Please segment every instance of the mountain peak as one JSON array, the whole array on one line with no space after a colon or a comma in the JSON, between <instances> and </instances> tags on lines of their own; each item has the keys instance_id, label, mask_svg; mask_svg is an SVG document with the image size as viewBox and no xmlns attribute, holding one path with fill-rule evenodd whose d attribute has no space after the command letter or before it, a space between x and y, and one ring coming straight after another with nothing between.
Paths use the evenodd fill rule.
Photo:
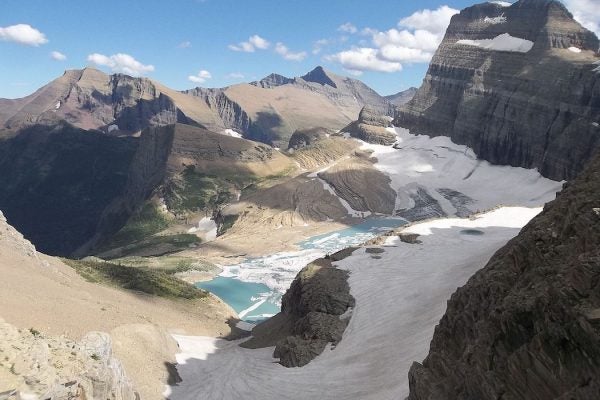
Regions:
<instances>
[{"instance_id":1,"label":"mountain peak","mask_svg":"<svg viewBox=\"0 0 600 400\"><path fill-rule=\"evenodd\" d=\"M338 88L334 80L333 81L334 74L330 73L331 72L325 70L322 66L318 66L309 72L305 75L301 77L305 81L317 83L323 85L328 85L334 88Z\"/></svg>"},{"instance_id":2,"label":"mountain peak","mask_svg":"<svg viewBox=\"0 0 600 400\"><path fill-rule=\"evenodd\" d=\"M249 84L259 87L266 88L271 88L287 84L295 81L292 79L276 73L272 73L258 81L254 81Z\"/></svg>"}]
</instances>

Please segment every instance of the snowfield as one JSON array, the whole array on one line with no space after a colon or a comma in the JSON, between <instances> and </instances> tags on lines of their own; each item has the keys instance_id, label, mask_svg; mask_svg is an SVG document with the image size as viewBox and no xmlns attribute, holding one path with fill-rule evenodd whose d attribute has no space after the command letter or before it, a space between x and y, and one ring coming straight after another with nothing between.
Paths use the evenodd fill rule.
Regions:
<instances>
[{"instance_id":1,"label":"snowfield","mask_svg":"<svg viewBox=\"0 0 600 400\"><path fill-rule=\"evenodd\" d=\"M239 341L230 342L217 338L175 336L181 351L177 356L178 371L183 381L176 386L167 388L165 394L172 400L253 398L266 400L273 399L403 399L408 393L408 370L413 361L420 361L426 356L434 328L445 310L448 297L475 272L483 267L496 250L517 234L521 227L540 212L542 208L503 207L470 219L446 218L420 223L405 229L405 232L420 233L421 244L401 243L397 237L388 237L381 259L374 259L362 249L335 265L350 272L349 283L357 304L342 340L334 350L329 349L303 368L284 368L272 358L273 348L254 350L238 347Z\"/></svg>"},{"instance_id":2,"label":"snowfield","mask_svg":"<svg viewBox=\"0 0 600 400\"><path fill-rule=\"evenodd\" d=\"M478 159L473 151L466 146L454 144L448 137L441 136L432 138L425 135L411 135L407 129L399 128L387 128L391 132L396 132L397 144L393 147L363 143L362 149L372 150L372 154L377 160L375 167L390 177L392 187L397 193L395 212L412 211L423 214L428 212L430 217L455 215L466 216L478 210L487 210L500 205L538 206L554 198L556 192L561 191L562 183L544 178L535 170L506 166L497 166ZM412 210L415 206L423 208L423 210Z\"/></svg>"},{"instance_id":3,"label":"snowfield","mask_svg":"<svg viewBox=\"0 0 600 400\"><path fill-rule=\"evenodd\" d=\"M488 39L472 40L468 39L458 40L455 44L474 46L489 50L516 52L526 53L531 50L534 44L533 42L528 40L514 37L507 33L499 35L492 39Z\"/></svg>"}]
</instances>

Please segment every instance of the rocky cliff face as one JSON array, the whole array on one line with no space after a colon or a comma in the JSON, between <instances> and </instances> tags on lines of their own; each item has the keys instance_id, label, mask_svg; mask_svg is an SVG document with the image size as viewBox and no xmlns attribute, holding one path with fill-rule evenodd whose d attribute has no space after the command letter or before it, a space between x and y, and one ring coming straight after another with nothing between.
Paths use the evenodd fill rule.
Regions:
<instances>
[{"instance_id":1,"label":"rocky cliff face","mask_svg":"<svg viewBox=\"0 0 600 400\"><path fill-rule=\"evenodd\" d=\"M414 363L409 374L411 400L460 399L596 399L600 395L600 156L596 156L580 176L568 184L555 200L545 206L544 211L527 225L520 234L494 255L488 264L451 296L445 314L436 328L429 354L422 364Z\"/></svg>"},{"instance_id":2,"label":"rocky cliff face","mask_svg":"<svg viewBox=\"0 0 600 400\"><path fill-rule=\"evenodd\" d=\"M3 356L0 365L0 390L6 399L21 399L30 397L61 400L78 399L111 400L137 400L140 396L134 390L119 361L113 357L111 340L109 335L99 332L91 332L77 342L61 337L47 337L35 330L20 330L0 320L0 352Z\"/></svg>"},{"instance_id":3,"label":"rocky cliff face","mask_svg":"<svg viewBox=\"0 0 600 400\"><path fill-rule=\"evenodd\" d=\"M348 272L333 267L331 261L337 261L351 254L354 249L347 249L328 258L316 260L301 270L282 299L282 308L280 313L254 328L252 332L253 338L242 344L242 347L253 348L275 346L274 357L279 358L281 364L287 367L302 367L324 351L328 344L335 346L341 339L350 317L347 313L356 304L347 281Z\"/></svg>"},{"instance_id":4,"label":"rocky cliff face","mask_svg":"<svg viewBox=\"0 0 600 400\"><path fill-rule=\"evenodd\" d=\"M579 25L561 2L549 0L521 0L508 7L493 3L486 3L467 8L453 17L444 39L433 58L423 84L413 99L400 110L394 124L411 129L411 133L450 136L455 142L467 145L474 149L478 156L493 163L539 169L546 177L559 180L574 177L581 169L600 142L600 75L597 71L599 41L595 35Z\"/></svg>"},{"instance_id":5,"label":"rocky cliff face","mask_svg":"<svg viewBox=\"0 0 600 400\"><path fill-rule=\"evenodd\" d=\"M34 124L51 124L64 120L75 126L85 129L97 129L114 134L130 134L138 132L148 126L172 124L177 122L186 123L194 123L176 105L173 99L161 91L151 80L144 78L134 78L122 74L108 75L92 68L86 68L81 70L70 70L65 72L63 76L43 87L30 96L13 101L5 100L3 117L0 121L5 129L14 130Z\"/></svg>"},{"instance_id":6,"label":"rocky cliff face","mask_svg":"<svg viewBox=\"0 0 600 400\"><path fill-rule=\"evenodd\" d=\"M0 141L0 206L10 223L16 227L42 251L49 254L70 254L96 232L98 222L104 209L125 190L129 169L137 147L137 140L133 138L117 138L94 132L78 129L63 123L52 127L37 125L26 129L10 140Z\"/></svg>"}]
</instances>

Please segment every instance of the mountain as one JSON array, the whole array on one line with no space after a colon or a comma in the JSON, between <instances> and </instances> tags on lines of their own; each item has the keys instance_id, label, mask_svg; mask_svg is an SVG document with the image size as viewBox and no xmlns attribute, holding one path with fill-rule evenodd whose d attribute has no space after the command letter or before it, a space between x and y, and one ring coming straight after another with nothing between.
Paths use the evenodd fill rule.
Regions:
<instances>
[{"instance_id":1,"label":"mountain","mask_svg":"<svg viewBox=\"0 0 600 400\"><path fill-rule=\"evenodd\" d=\"M410 370L410 400L463 399L594 399L600 392L600 301L598 284L600 275L600 153L576 179L569 183L556 199L546 205L543 212L529 223L518 235L496 253L487 264L448 300L447 311L436 328L427 358L421 363L414 363Z\"/></svg>"},{"instance_id":2,"label":"mountain","mask_svg":"<svg viewBox=\"0 0 600 400\"><path fill-rule=\"evenodd\" d=\"M393 106L363 83L357 80L338 76L319 67L302 77L290 79L273 73L261 81L218 89L197 88L179 92L147 78L135 78L121 74L108 75L95 69L71 70L25 98L13 100L0 99L0 132L10 135L19 129L36 124L51 125L63 120L79 128L99 130L114 135L136 135L147 127L179 123L206 128L215 132L232 129L251 139L277 145L286 145L294 130L320 127L337 130L354 120L363 106L369 105L388 115L393 115Z\"/></svg>"},{"instance_id":3,"label":"mountain","mask_svg":"<svg viewBox=\"0 0 600 400\"><path fill-rule=\"evenodd\" d=\"M600 144L600 77L597 64L600 60L598 52L599 42L595 35L581 26L560 2L548 0L520 0L509 6L493 2L483 3L463 10L452 18L443 41L434 56L422 85L412 100L401 108L394 125L409 128L412 133L451 137L453 141L473 148L478 156L493 163L538 169L543 175L557 180L574 178Z\"/></svg>"},{"instance_id":4,"label":"mountain","mask_svg":"<svg viewBox=\"0 0 600 400\"><path fill-rule=\"evenodd\" d=\"M419 89L412 87L410 88L392 95L384 96L384 98L394 105L398 107L403 105L409 102L414 96Z\"/></svg>"},{"instance_id":5,"label":"mountain","mask_svg":"<svg viewBox=\"0 0 600 400\"><path fill-rule=\"evenodd\" d=\"M9 221L46 253L68 255L96 246L121 229L130 216L156 191L183 219L188 212L204 210L210 213L242 187L263 176L276 174L289 167L289 161L268 146L242 139L214 133L201 128L182 124L146 128L139 137L113 137L97 131L88 131L74 127L63 122L54 126L36 125L24 129L15 137L0 141L0 206ZM190 189L188 181L201 179L196 189Z\"/></svg>"}]
</instances>

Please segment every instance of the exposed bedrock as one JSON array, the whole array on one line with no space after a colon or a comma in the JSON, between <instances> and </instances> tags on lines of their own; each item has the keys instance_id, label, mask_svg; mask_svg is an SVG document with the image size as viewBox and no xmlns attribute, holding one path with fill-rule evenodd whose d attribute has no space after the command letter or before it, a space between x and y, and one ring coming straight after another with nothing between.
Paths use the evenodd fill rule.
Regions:
<instances>
[{"instance_id":1,"label":"exposed bedrock","mask_svg":"<svg viewBox=\"0 0 600 400\"><path fill-rule=\"evenodd\" d=\"M456 142L473 148L478 156L493 163L539 169L544 176L557 180L573 178L583 167L600 143L600 75L597 68L599 42L595 35L578 24L561 2L549 0L521 0L508 7L493 3L486 3L467 8L453 17L444 39L434 56L422 85L412 100L401 108L393 124L410 129L413 134L448 135ZM459 40L477 40L492 39L505 33L534 43L529 52L490 50L471 45L457 44Z\"/></svg>"},{"instance_id":2,"label":"exposed bedrock","mask_svg":"<svg viewBox=\"0 0 600 400\"><path fill-rule=\"evenodd\" d=\"M282 311L277 315L254 328L252 332L253 338L241 345L245 347L252 348L275 346L274 357L280 358L280 364L289 367L300 367L307 364L324 350L328 344L335 346L341 339L350 317L346 314L349 309L354 307L355 301L351 293L347 280L349 272L340 270L332 266L331 259L318 259L308 265L300 271L283 297L282 302Z\"/></svg>"},{"instance_id":3,"label":"exposed bedrock","mask_svg":"<svg viewBox=\"0 0 600 400\"><path fill-rule=\"evenodd\" d=\"M386 128L391 127L391 118L380 114L375 110L366 106L361 109L358 120L351 123L340 131L349 133L352 137L363 140L369 143L387 145L393 144L396 140L396 135L393 133L386 130Z\"/></svg>"},{"instance_id":4,"label":"exposed bedrock","mask_svg":"<svg viewBox=\"0 0 600 400\"><path fill-rule=\"evenodd\" d=\"M529 223L520 234L497 252L488 264L452 295L445 314L435 330L429 354L422 364L414 363L409 373L410 400L522 399L533 400L566 399L600 399L600 156L596 156L580 176L568 184L555 200L546 205L543 212Z\"/></svg>"}]
</instances>

